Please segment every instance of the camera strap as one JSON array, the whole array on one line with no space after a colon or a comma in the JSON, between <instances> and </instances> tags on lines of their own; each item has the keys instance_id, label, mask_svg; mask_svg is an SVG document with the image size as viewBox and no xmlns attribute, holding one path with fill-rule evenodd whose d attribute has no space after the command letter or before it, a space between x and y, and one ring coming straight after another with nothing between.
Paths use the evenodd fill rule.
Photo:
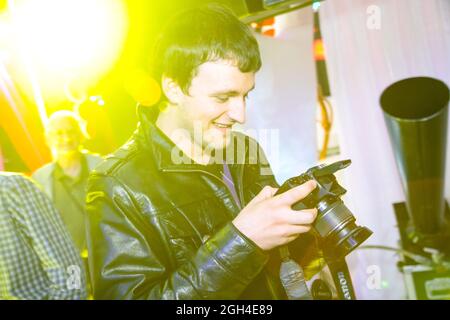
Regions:
<instances>
[{"instance_id":1,"label":"camera strap","mask_svg":"<svg viewBox=\"0 0 450 320\"><path fill-rule=\"evenodd\" d=\"M312 300L312 296L306 284L304 276L304 271L300 265L290 258L290 254L289 250L287 246L281 246L279 250L282 262L280 268L280 280L285 290L289 300Z\"/></svg>"}]
</instances>

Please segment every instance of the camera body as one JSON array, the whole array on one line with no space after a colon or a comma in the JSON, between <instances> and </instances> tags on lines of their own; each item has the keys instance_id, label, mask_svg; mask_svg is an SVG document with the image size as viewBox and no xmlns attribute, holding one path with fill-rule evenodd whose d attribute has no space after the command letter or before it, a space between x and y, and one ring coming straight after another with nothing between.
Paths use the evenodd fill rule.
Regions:
<instances>
[{"instance_id":1,"label":"camera body","mask_svg":"<svg viewBox=\"0 0 450 320\"><path fill-rule=\"evenodd\" d=\"M340 197L346 193L346 190L338 183L334 174L337 171L346 168L351 164L351 160L342 160L329 165L324 164L310 168L304 173L298 176L288 179L278 190L276 194L280 194L292 188L302 184L310 180L315 180L318 186L305 198L292 205L293 210L300 210L314 208L318 208L318 215L313 225L314 231L318 235L325 254L335 259L340 259L346 256L368 238L373 233L367 228L356 225L356 220L353 214L345 205Z\"/></svg>"}]
</instances>

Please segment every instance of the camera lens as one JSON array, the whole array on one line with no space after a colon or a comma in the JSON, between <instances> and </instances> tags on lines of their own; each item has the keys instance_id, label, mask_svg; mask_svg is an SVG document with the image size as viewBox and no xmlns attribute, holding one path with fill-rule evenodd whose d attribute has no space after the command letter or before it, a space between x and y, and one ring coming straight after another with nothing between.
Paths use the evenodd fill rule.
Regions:
<instances>
[{"instance_id":1,"label":"camera lens","mask_svg":"<svg viewBox=\"0 0 450 320\"><path fill-rule=\"evenodd\" d=\"M317 206L319 212L318 217L314 225L316 232L320 235L324 242L325 247L336 258L344 257L356 248L369 237L373 233L367 228L356 225L355 218L351 212L345 205L341 199L336 197L326 197L319 202Z\"/></svg>"}]
</instances>

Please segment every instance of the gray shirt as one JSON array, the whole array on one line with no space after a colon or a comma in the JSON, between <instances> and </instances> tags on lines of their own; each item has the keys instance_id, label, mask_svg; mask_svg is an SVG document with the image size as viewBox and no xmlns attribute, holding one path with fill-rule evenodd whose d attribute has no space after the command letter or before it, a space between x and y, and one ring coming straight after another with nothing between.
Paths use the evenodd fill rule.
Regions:
<instances>
[{"instance_id":1,"label":"gray shirt","mask_svg":"<svg viewBox=\"0 0 450 320\"><path fill-rule=\"evenodd\" d=\"M53 189L53 200L56 207L60 213L62 219L74 242L81 253L86 247L85 217L86 213L84 204L86 195L86 186L89 173L85 157L82 157L80 175L76 179L66 175L61 167L56 163L52 176Z\"/></svg>"}]
</instances>

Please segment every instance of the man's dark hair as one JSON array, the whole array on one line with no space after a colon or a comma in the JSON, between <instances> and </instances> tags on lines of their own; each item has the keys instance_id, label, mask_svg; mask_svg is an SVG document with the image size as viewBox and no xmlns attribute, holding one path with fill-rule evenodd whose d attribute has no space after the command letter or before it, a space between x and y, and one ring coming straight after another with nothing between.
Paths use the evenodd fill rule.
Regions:
<instances>
[{"instance_id":1,"label":"man's dark hair","mask_svg":"<svg viewBox=\"0 0 450 320\"><path fill-rule=\"evenodd\" d=\"M261 66L261 60L257 42L249 27L238 19L229 9L217 4L210 4L181 12L172 18L165 27L156 42L152 56L151 66L152 74L156 81L160 82L162 75L172 78L182 89L187 94L191 81L195 77L198 67L205 62L221 60L229 60L234 62L241 72L257 72Z\"/></svg>"}]
</instances>

